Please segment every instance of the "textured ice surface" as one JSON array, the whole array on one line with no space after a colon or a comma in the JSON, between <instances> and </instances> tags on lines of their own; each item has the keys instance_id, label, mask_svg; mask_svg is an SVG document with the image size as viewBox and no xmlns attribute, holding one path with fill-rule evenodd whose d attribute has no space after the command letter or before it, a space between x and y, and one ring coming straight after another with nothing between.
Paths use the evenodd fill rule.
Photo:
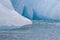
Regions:
<instances>
[{"instance_id":1,"label":"textured ice surface","mask_svg":"<svg viewBox=\"0 0 60 40\"><path fill-rule=\"evenodd\" d=\"M9 26L9 27L6 28L14 28L14 27L12 27L12 26L20 26L20 27L25 25L32 24L32 22L31 22L32 21L24 17L14 10L12 5L10 5L10 0L7 0L8 1L4 0L4 1L0 0L0 28L3 28L3 27L1 27L1 26ZM11 26L11 27L10 26ZM4 28L5 28L5 27Z\"/></svg>"},{"instance_id":2,"label":"textured ice surface","mask_svg":"<svg viewBox=\"0 0 60 40\"><path fill-rule=\"evenodd\" d=\"M47 19L52 20L60 20L60 1L58 0L11 0L12 3L14 8L15 8L15 10L22 14L24 16L28 18L37 20L38 19L49 20Z\"/></svg>"}]
</instances>

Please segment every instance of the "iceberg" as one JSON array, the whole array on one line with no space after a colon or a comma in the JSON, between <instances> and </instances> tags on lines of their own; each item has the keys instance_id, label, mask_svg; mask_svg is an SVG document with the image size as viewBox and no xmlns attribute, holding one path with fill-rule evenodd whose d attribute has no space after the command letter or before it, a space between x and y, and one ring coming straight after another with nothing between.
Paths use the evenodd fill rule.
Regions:
<instances>
[{"instance_id":1,"label":"iceberg","mask_svg":"<svg viewBox=\"0 0 60 40\"><path fill-rule=\"evenodd\" d=\"M55 21L60 21L60 1L59 0L11 0L11 2L15 10L20 13L22 15L30 19L32 19L32 20L55 20ZM36 12L36 15L35 15L35 12ZM36 18L34 18L36 16ZM26 10L24 11L24 10ZM36 11L34 12L34 11ZM34 15L35 15L35 16Z\"/></svg>"},{"instance_id":2,"label":"iceberg","mask_svg":"<svg viewBox=\"0 0 60 40\"><path fill-rule=\"evenodd\" d=\"M12 5L11 5L10 0L3 0L4 1L0 0L0 28L1 26L9 26L10 27L10 26L15 26L18 27L18 26L21 27L25 25L29 25L29 24L32 24L32 21L24 17L17 12L15 11ZM12 27L11 28L12 28ZM15 28L15 27L14 27Z\"/></svg>"}]
</instances>

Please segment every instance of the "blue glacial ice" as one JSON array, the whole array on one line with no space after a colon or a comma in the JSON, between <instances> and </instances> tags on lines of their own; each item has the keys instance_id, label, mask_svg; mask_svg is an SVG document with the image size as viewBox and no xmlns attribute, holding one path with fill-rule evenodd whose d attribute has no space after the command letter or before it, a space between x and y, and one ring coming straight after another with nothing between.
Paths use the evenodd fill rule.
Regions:
<instances>
[{"instance_id":1,"label":"blue glacial ice","mask_svg":"<svg viewBox=\"0 0 60 40\"><path fill-rule=\"evenodd\" d=\"M14 9L22 15L30 19L37 20L42 20L40 19L45 20L49 20L60 21L60 1L58 0L11 0L12 6L13 4Z\"/></svg>"}]
</instances>

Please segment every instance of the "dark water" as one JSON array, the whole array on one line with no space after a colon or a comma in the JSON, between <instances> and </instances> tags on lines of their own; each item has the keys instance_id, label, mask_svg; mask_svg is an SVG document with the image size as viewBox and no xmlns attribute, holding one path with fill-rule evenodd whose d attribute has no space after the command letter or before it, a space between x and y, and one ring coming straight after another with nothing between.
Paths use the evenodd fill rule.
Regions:
<instances>
[{"instance_id":1,"label":"dark water","mask_svg":"<svg viewBox=\"0 0 60 40\"><path fill-rule=\"evenodd\" d=\"M53 23L40 22L36 21L37 22L34 21L32 25L28 25L21 28L14 29L10 30L0 31L0 40L60 40L60 25L57 25Z\"/></svg>"}]
</instances>

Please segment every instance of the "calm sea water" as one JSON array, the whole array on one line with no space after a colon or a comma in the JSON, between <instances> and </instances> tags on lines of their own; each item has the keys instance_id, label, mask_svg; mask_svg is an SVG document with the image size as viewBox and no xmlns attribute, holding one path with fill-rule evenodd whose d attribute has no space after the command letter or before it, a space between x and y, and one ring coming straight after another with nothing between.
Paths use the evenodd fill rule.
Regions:
<instances>
[{"instance_id":1,"label":"calm sea water","mask_svg":"<svg viewBox=\"0 0 60 40\"><path fill-rule=\"evenodd\" d=\"M53 23L46 22L34 21L32 25L23 26L22 28L13 29L9 30L5 30L4 32L4 30L0 31L0 40L60 40L60 27L59 23L57 24L53 22Z\"/></svg>"}]
</instances>

